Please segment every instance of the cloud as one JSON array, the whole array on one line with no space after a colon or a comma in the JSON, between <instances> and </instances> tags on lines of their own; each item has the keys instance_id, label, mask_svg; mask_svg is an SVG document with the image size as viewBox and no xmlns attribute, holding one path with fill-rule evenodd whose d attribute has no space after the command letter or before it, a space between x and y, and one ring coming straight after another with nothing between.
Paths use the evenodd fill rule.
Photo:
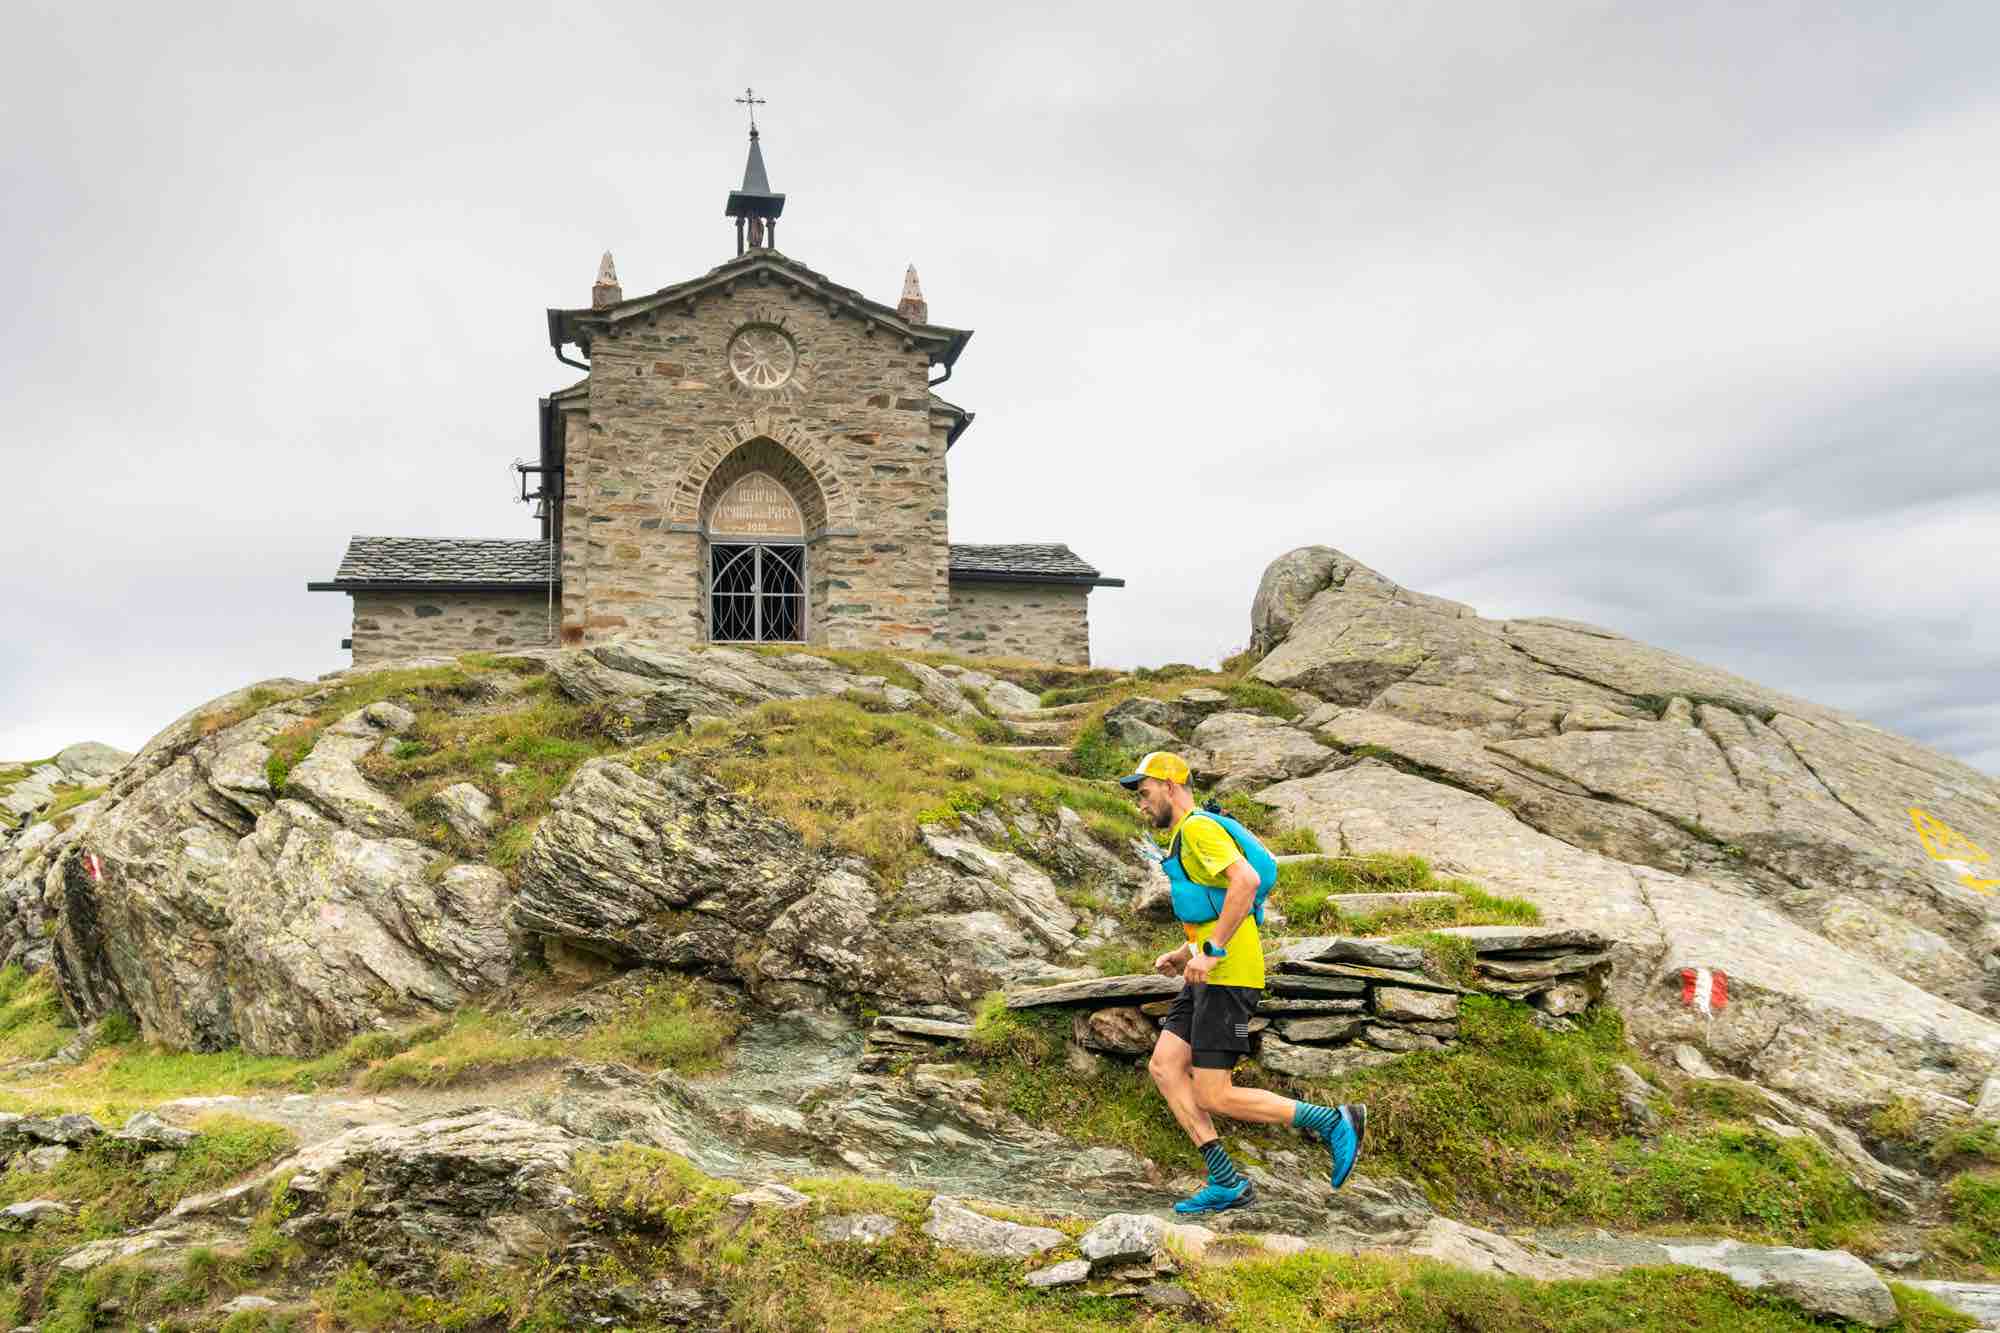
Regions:
<instances>
[{"instance_id":1,"label":"cloud","mask_svg":"<svg viewBox=\"0 0 2000 1333\"><path fill-rule=\"evenodd\" d=\"M1840 707L2000 771L1994 526L2000 522L2000 315L1978 281L2000 221L2000 107L1988 84L2000 13L1973 3L1878 15L1719 5L1281 6L1249 19L1208 5L1019 6L927 16L773 3L749 18L621 6L260 6L204 16L81 4L36 7L13 34L37 55L1 90L0 399L11 523L0 556L0 755L35 755L88 735L132 746L191 704L257 676L341 666L346 599L302 590L331 571L349 534L529 535L506 465L531 451L533 398L573 377L546 348L542 308L581 302L604 248L634 292L700 273L732 249L720 202L741 168L740 86L756 82L789 253L881 299L915 260L938 319L978 330L947 392L980 415L951 456L956 541L1062 539L1131 585L1092 596L1097 655L1117 663L1213 658L1243 642L1257 574L1281 550L1330 542L1402 581L1504 614L1573 614Z\"/></svg>"}]
</instances>

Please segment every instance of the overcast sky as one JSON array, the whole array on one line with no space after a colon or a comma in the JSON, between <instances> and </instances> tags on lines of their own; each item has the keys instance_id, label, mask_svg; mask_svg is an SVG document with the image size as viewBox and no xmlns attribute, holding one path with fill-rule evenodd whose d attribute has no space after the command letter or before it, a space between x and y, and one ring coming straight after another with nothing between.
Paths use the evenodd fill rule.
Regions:
<instances>
[{"instance_id":1,"label":"overcast sky","mask_svg":"<svg viewBox=\"0 0 2000 1333\"><path fill-rule=\"evenodd\" d=\"M544 308L581 305L606 248L631 295L697 275L734 253L722 202L743 168L742 87L755 84L786 253L886 303L915 261L936 321L977 330L946 393L979 415L951 455L954 541L1062 540L1130 586L1092 595L1095 654L1112 665L1215 659L1246 640L1248 604L1263 565L1294 545L1330 543L1408 586L1471 602L1489 615L1563 615L1590 620L1839 707L2000 773L2000 307L1993 290L2000 217L2000 6L1719 4L908 5L128 4L13 2L0 93L0 495L0 757L34 758L86 737L134 748L179 712L251 679L345 666L349 599L303 587L331 576L349 535L533 536L508 464L534 452L535 398L574 377L547 348Z\"/></svg>"}]
</instances>

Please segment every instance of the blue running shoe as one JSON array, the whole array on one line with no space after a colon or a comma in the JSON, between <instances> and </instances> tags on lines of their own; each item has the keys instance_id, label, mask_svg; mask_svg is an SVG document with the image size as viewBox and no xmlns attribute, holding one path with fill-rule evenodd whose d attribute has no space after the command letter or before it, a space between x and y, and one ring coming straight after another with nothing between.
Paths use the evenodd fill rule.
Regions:
<instances>
[{"instance_id":1,"label":"blue running shoe","mask_svg":"<svg viewBox=\"0 0 2000 1333\"><path fill-rule=\"evenodd\" d=\"M1331 1187L1336 1191L1342 1188L1359 1158L1366 1127L1367 1111L1365 1104L1342 1104L1339 1108L1339 1118L1331 1130L1322 1136L1330 1148L1332 1160Z\"/></svg>"},{"instance_id":2,"label":"blue running shoe","mask_svg":"<svg viewBox=\"0 0 2000 1333\"><path fill-rule=\"evenodd\" d=\"M1247 1177L1242 1177L1235 1186L1224 1187L1209 1183L1189 1198L1178 1202L1173 1206L1176 1214L1191 1215L1219 1212L1249 1204L1255 1197L1254 1183Z\"/></svg>"}]
</instances>

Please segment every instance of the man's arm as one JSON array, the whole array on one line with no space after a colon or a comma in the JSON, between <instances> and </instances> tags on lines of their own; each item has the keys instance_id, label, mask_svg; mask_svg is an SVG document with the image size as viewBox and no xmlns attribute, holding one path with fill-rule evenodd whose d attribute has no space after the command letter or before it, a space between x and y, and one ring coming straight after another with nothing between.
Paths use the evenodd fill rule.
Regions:
<instances>
[{"instance_id":1,"label":"man's arm","mask_svg":"<svg viewBox=\"0 0 2000 1333\"><path fill-rule=\"evenodd\" d=\"M1239 858L1227 870L1228 884L1224 904L1211 938L1218 948L1224 948L1253 908L1256 892L1260 885L1260 878L1245 859Z\"/></svg>"},{"instance_id":2,"label":"man's arm","mask_svg":"<svg viewBox=\"0 0 2000 1333\"><path fill-rule=\"evenodd\" d=\"M1256 891L1260 883L1259 877L1246 861L1239 857L1226 870L1228 882L1223 907L1209 939L1219 948L1224 949L1254 905ZM1190 982L1205 982L1209 973L1219 960L1204 953L1196 953L1185 966L1183 974Z\"/></svg>"}]
</instances>

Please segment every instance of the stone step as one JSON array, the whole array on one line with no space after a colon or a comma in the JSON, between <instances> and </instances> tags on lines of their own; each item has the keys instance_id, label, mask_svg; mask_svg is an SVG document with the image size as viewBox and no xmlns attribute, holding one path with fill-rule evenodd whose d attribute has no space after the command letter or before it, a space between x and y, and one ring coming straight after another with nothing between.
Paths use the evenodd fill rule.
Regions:
<instances>
[{"instance_id":1,"label":"stone step","mask_svg":"<svg viewBox=\"0 0 2000 1333\"><path fill-rule=\"evenodd\" d=\"M993 746L998 752L1010 754L1034 762L1042 763L1053 767L1058 766L1067 760L1071 752L1067 746L1030 745Z\"/></svg>"},{"instance_id":2,"label":"stone step","mask_svg":"<svg viewBox=\"0 0 2000 1333\"><path fill-rule=\"evenodd\" d=\"M1090 701L1021 711L1000 711L995 715L1001 720L1011 723L1045 721L1061 719L1077 719L1088 713L1095 705Z\"/></svg>"},{"instance_id":3,"label":"stone step","mask_svg":"<svg viewBox=\"0 0 2000 1333\"><path fill-rule=\"evenodd\" d=\"M1073 740L1077 727L1074 720L1057 720L1047 721L1029 721L1007 720L1006 723L1023 742L1046 744L1067 743Z\"/></svg>"}]
</instances>

